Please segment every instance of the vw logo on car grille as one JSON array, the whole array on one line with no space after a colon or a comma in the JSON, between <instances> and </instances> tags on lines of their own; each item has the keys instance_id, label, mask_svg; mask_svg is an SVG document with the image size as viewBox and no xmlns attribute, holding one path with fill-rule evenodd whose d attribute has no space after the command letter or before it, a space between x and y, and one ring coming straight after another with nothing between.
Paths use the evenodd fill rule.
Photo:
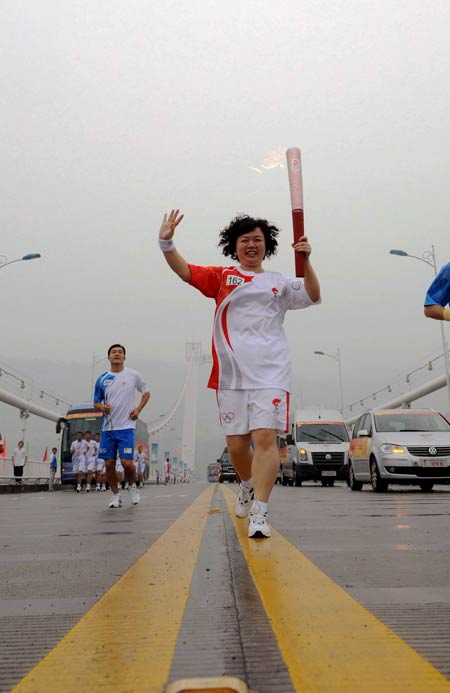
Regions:
<instances>
[{"instance_id":1,"label":"vw logo on car grille","mask_svg":"<svg viewBox=\"0 0 450 693\"><path fill-rule=\"evenodd\" d=\"M431 456L435 456L437 454L437 450L436 447L432 446L433 447L429 447L428 451Z\"/></svg>"},{"instance_id":2,"label":"vw logo on car grille","mask_svg":"<svg viewBox=\"0 0 450 693\"><path fill-rule=\"evenodd\" d=\"M329 453L325 455L325 460L330 461L332 458L331 453L330 455Z\"/></svg>"}]
</instances>

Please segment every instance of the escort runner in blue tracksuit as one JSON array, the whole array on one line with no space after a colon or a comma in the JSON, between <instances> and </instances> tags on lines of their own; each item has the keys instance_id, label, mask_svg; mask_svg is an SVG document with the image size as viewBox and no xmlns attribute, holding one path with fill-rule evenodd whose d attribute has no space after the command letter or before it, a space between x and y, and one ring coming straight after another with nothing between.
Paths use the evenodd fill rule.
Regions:
<instances>
[{"instance_id":1,"label":"escort runner in blue tracksuit","mask_svg":"<svg viewBox=\"0 0 450 693\"><path fill-rule=\"evenodd\" d=\"M109 508L119 508L122 504L116 473L116 457L120 458L129 487L131 502L134 506L141 500L136 487L136 470L134 462L134 442L136 422L141 411L150 399L150 393L141 375L135 370L125 367L126 351L122 345L114 344L108 350L108 359L111 365L110 370L100 375L96 382L94 393L94 407L103 413L99 455L106 463L106 474L113 496L109 504ZM141 400L138 406L134 406L136 390L142 394Z\"/></svg>"}]
</instances>

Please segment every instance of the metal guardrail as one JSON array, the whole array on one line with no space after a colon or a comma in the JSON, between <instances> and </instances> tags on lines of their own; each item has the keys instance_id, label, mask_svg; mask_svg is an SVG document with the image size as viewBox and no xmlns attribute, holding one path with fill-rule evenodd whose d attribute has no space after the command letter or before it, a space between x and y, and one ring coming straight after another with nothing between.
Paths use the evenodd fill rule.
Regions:
<instances>
[{"instance_id":1,"label":"metal guardrail","mask_svg":"<svg viewBox=\"0 0 450 693\"><path fill-rule=\"evenodd\" d=\"M13 476L0 476L0 487L20 487L39 486L48 487L49 481L49 477L25 477L17 478ZM55 487L60 485L59 481L55 483Z\"/></svg>"},{"instance_id":2,"label":"metal guardrail","mask_svg":"<svg viewBox=\"0 0 450 693\"><path fill-rule=\"evenodd\" d=\"M46 462L33 460L28 460L24 466L22 480L23 478L24 483L26 479L44 479L47 484L50 476L50 462ZM14 473L13 463L11 458L8 457L4 458L0 458L0 480L7 478L15 480ZM60 482L60 474L58 469L58 475L54 481Z\"/></svg>"}]
</instances>

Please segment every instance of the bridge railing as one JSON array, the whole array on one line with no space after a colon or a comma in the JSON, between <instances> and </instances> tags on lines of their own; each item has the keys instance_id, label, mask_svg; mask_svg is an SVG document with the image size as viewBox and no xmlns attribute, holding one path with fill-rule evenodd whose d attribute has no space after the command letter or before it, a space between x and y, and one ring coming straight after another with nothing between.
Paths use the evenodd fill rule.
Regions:
<instances>
[{"instance_id":1,"label":"bridge railing","mask_svg":"<svg viewBox=\"0 0 450 693\"><path fill-rule=\"evenodd\" d=\"M41 461L29 460L24 464L23 475L23 483L27 483L30 480L36 481L38 479L43 481L40 483L48 482L50 474L50 463ZM14 474L14 466L11 458L6 457L4 458L0 458L0 483L7 483L15 479ZM59 469L58 474L55 480L59 480L60 476Z\"/></svg>"}]
</instances>

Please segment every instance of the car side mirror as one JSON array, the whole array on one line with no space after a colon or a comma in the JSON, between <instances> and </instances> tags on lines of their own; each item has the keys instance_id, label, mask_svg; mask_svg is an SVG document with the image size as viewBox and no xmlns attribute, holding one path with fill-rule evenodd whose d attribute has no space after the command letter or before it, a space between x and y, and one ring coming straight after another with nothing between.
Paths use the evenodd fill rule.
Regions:
<instances>
[{"instance_id":1,"label":"car side mirror","mask_svg":"<svg viewBox=\"0 0 450 693\"><path fill-rule=\"evenodd\" d=\"M366 429L362 429L358 431L358 433L357 437L370 437L369 434L369 433Z\"/></svg>"},{"instance_id":2,"label":"car side mirror","mask_svg":"<svg viewBox=\"0 0 450 693\"><path fill-rule=\"evenodd\" d=\"M287 434L286 437L286 444L289 445L294 445L294 439L292 435L291 434Z\"/></svg>"}]
</instances>

